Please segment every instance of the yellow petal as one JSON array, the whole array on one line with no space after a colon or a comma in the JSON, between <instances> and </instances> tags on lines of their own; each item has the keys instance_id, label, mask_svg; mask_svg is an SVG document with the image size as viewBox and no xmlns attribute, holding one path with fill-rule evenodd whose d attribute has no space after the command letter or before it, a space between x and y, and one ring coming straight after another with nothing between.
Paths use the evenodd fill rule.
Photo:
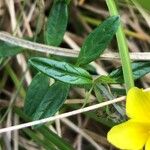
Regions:
<instances>
[{"instance_id":1,"label":"yellow petal","mask_svg":"<svg viewBox=\"0 0 150 150\"><path fill-rule=\"evenodd\" d=\"M150 91L145 92L141 89L139 89L135 87L133 88L131 88L128 93L127 96L126 108L126 112L128 116L129 117L133 119L135 119L139 121L150 122Z\"/></svg>"},{"instance_id":2,"label":"yellow petal","mask_svg":"<svg viewBox=\"0 0 150 150\"><path fill-rule=\"evenodd\" d=\"M146 143L145 150L150 150L150 137L149 137Z\"/></svg>"},{"instance_id":3,"label":"yellow petal","mask_svg":"<svg viewBox=\"0 0 150 150\"><path fill-rule=\"evenodd\" d=\"M149 132L150 128L149 124L136 122L132 119L128 121L119 125L115 126L108 132L107 137L107 138L110 143L118 148L122 149L133 150L137 150L142 149L145 144L147 139L149 135L148 130Z\"/></svg>"}]
</instances>

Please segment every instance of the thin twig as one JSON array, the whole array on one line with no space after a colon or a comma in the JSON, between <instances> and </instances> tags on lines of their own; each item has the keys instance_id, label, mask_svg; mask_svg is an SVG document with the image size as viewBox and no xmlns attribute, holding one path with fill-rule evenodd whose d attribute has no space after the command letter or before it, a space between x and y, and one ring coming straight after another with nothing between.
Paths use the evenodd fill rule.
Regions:
<instances>
[{"instance_id":1,"label":"thin twig","mask_svg":"<svg viewBox=\"0 0 150 150\"><path fill-rule=\"evenodd\" d=\"M123 96L118 98L117 98L113 100L105 102L98 104L83 108L69 112L58 115L51 117L46 118L39 120L34 121L22 124L9 127L0 129L0 133L8 132L17 130L32 126L41 124L45 123L59 119L65 118L71 116L82 113L97 109L111 104L123 101L124 99L125 101L125 96Z\"/></svg>"},{"instance_id":2,"label":"thin twig","mask_svg":"<svg viewBox=\"0 0 150 150\"><path fill-rule=\"evenodd\" d=\"M78 57L79 51L80 50L75 50L63 48L57 47L49 46L42 44L37 43L22 39L14 37L9 34L4 32L0 32L0 40L4 41L11 44L18 46L35 51L39 52L46 53L54 55L70 57ZM133 52L135 53L130 53L130 59L133 60L150 61L150 52L141 52L143 53L137 52ZM106 60L120 59L119 54L117 53L105 53L100 56L101 59Z\"/></svg>"}]
</instances>

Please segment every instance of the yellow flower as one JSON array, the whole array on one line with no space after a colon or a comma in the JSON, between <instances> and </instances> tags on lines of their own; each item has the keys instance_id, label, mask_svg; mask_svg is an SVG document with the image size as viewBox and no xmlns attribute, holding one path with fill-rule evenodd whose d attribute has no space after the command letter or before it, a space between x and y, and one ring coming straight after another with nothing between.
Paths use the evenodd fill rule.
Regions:
<instances>
[{"instance_id":1,"label":"yellow flower","mask_svg":"<svg viewBox=\"0 0 150 150\"><path fill-rule=\"evenodd\" d=\"M145 145L145 150L150 150L150 91L144 91L135 87L130 89L127 95L126 106L126 113L127 115L130 119L127 121L118 125L114 126L108 133L107 138L109 142L115 146L120 149L129 150L139 150L144 148Z\"/></svg>"}]
</instances>

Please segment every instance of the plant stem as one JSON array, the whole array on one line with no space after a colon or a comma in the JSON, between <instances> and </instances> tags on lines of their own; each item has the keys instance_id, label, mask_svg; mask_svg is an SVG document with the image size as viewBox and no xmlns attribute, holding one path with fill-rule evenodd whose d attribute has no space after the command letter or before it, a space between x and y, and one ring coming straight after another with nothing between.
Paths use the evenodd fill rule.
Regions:
<instances>
[{"instance_id":1,"label":"plant stem","mask_svg":"<svg viewBox=\"0 0 150 150\"><path fill-rule=\"evenodd\" d=\"M132 73L131 64L129 56L128 47L127 45L125 36L122 25L120 25L116 34L117 38L118 45L120 57L121 57L121 61L123 70L124 80L125 80L126 92L131 88L134 86L133 74ZM110 13L112 15L119 15L116 4L114 0L106 0L107 5Z\"/></svg>"}]
</instances>

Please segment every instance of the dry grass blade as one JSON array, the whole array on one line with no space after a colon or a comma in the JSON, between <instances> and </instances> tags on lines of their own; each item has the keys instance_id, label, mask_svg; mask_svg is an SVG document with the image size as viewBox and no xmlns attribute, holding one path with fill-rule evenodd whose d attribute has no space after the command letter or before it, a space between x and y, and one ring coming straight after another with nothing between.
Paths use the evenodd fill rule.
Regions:
<instances>
[{"instance_id":1,"label":"dry grass blade","mask_svg":"<svg viewBox=\"0 0 150 150\"><path fill-rule=\"evenodd\" d=\"M125 96L123 96L118 98L117 98L113 100L105 102L91 106L83 108L69 112L54 116L55 117L51 117L39 120L26 123L17 125L16 126L12 126L7 128L4 128L0 129L0 133L3 133L17 130L32 126L41 124L45 123L59 119L60 119L72 116L78 114L86 112L100 108L106 106L125 100Z\"/></svg>"},{"instance_id":2,"label":"dry grass blade","mask_svg":"<svg viewBox=\"0 0 150 150\"><path fill-rule=\"evenodd\" d=\"M77 57L79 53L79 50L68 49L64 48L49 46L42 44L37 43L22 39L12 36L10 34L2 32L0 32L0 40L7 42L14 45L18 46L35 51L49 54L61 56L70 57ZM133 60L138 60L149 61L150 59L150 52L146 52L142 53L138 52L133 52L135 53L130 53L130 58ZM119 59L119 54L117 53L105 53L100 56L102 60L108 60Z\"/></svg>"}]
</instances>

